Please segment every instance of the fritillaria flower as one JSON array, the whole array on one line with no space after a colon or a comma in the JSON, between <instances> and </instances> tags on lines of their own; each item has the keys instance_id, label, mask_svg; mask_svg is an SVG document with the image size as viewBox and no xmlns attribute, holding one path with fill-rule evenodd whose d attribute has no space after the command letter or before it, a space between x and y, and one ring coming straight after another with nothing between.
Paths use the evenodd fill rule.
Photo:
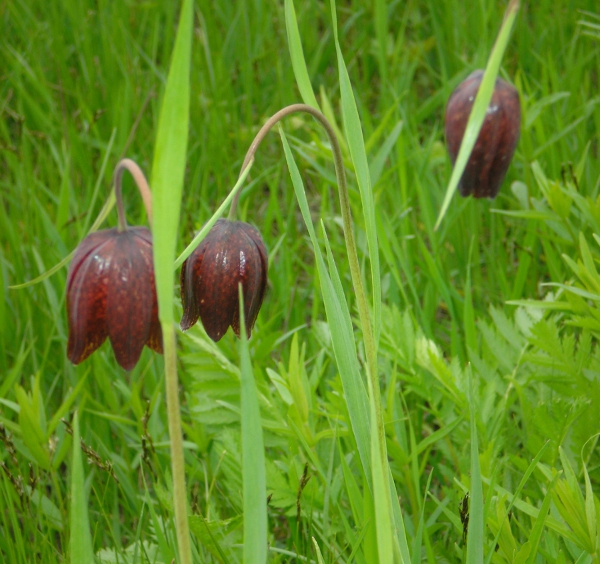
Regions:
<instances>
[{"instance_id":1,"label":"fritillaria flower","mask_svg":"<svg viewBox=\"0 0 600 564\"><path fill-rule=\"evenodd\" d=\"M461 196L472 195L477 198L487 197L495 198L505 176L519 139L521 115L518 92L513 86L501 79L496 79L494 91L481 129L459 184ZM446 107L445 132L449 153L454 165L471 110L483 76L483 70L477 70L467 77L453 92Z\"/></svg>"},{"instance_id":2,"label":"fritillaria flower","mask_svg":"<svg viewBox=\"0 0 600 564\"><path fill-rule=\"evenodd\" d=\"M119 163L115 175L115 189L119 214L119 227L95 232L86 237L77 248L69 268L67 283L67 305L69 330L68 357L74 364L79 364L95 351L109 337L117 362L126 370L133 369L140 357L144 344L162 354L162 334L159 322L153 263L152 240L150 231L144 227L129 227L126 223L121 198L120 181L124 167L134 167L143 176L136 164L127 160L125 164Z\"/></svg>"},{"instance_id":3,"label":"fritillaria flower","mask_svg":"<svg viewBox=\"0 0 600 564\"><path fill-rule=\"evenodd\" d=\"M207 334L215 341L220 341L230 325L236 336L240 337L239 302L239 294L238 285L241 284L244 303L244 311L248 339L257 316L265 294L268 268L267 253L263 240L257 229L244 222L219 219L200 244L183 264L181 274L181 290L184 313L180 326L185 331L195 324L200 316Z\"/></svg>"}]
</instances>

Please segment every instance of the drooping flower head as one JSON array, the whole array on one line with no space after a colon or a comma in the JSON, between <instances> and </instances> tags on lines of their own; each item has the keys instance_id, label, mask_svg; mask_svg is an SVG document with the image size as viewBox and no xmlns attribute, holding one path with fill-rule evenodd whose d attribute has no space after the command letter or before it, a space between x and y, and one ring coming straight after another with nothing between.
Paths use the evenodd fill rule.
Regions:
<instances>
[{"instance_id":1,"label":"drooping flower head","mask_svg":"<svg viewBox=\"0 0 600 564\"><path fill-rule=\"evenodd\" d=\"M238 284L242 284L242 291L248 339L263 301L266 288L268 262L266 249L261 236L257 229L244 222L220 219L183 264L181 274L181 289L184 314L180 324L183 331L189 329L200 318L207 333L214 341L220 341L230 325L238 338L240 333Z\"/></svg>"},{"instance_id":2,"label":"drooping flower head","mask_svg":"<svg viewBox=\"0 0 600 564\"><path fill-rule=\"evenodd\" d=\"M127 160L117 166L115 187L119 212L119 228L101 230L88 235L77 248L68 270L66 302L68 315L69 335L67 355L73 364L78 364L89 356L109 337L117 362L126 370L133 369L140 357L144 344L162 354L162 334L158 317L158 310L155 286L151 232L146 227L128 227L125 220L120 191L120 178L124 167L135 166L137 173L143 175L135 163Z\"/></svg>"},{"instance_id":3,"label":"drooping flower head","mask_svg":"<svg viewBox=\"0 0 600 564\"><path fill-rule=\"evenodd\" d=\"M521 111L518 91L511 85L498 77L495 83L494 91L481 129L459 184L461 196L472 195L476 198L488 197L495 198L498 193L514 153L520 134ZM455 163L470 113L483 76L483 70L477 70L470 74L453 92L446 107L445 124L445 133L452 164Z\"/></svg>"},{"instance_id":4,"label":"drooping flower head","mask_svg":"<svg viewBox=\"0 0 600 564\"><path fill-rule=\"evenodd\" d=\"M126 370L131 370L139 360L144 344L162 354L162 339L159 321L154 276L151 233L146 227L133 227L120 232L115 228L95 232L84 239L77 249L69 269L67 285L67 305L69 325L68 358L75 364L82 362L109 337L117 362Z\"/></svg>"}]
</instances>

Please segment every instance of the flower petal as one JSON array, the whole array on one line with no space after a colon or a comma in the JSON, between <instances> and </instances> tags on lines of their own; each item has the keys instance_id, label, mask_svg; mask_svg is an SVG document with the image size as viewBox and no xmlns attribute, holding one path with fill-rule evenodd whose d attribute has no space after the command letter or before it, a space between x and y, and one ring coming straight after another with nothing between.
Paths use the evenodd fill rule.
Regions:
<instances>
[{"instance_id":1,"label":"flower petal","mask_svg":"<svg viewBox=\"0 0 600 564\"><path fill-rule=\"evenodd\" d=\"M231 324L235 314L239 307L238 291L239 271L239 253L236 252L238 235L233 231L232 222L217 222L218 228L207 243L200 269L195 270L195 280L200 317L207 334L215 341L220 340Z\"/></svg>"},{"instance_id":2,"label":"flower petal","mask_svg":"<svg viewBox=\"0 0 600 564\"><path fill-rule=\"evenodd\" d=\"M183 263L180 278L180 284L182 303L184 311L180 326L183 331L187 330L195 324L200 316L200 312L198 302L199 300L197 296L200 295L201 289L198 281L201 267L206 246L206 237L200 244Z\"/></svg>"},{"instance_id":3,"label":"flower petal","mask_svg":"<svg viewBox=\"0 0 600 564\"><path fill-rule=\"evenodd\" d=\"M145 243L150 246L149 252L146 250L143 253L146 263L147 270L150 274L149 279L152 290L152 306L151 321L149 335L146 345L153 350L161 354L163 353L163 345L162 330L158 316L158 305L156 293L153 256L152 247L152 236L150 231L145 228L133 228L132 230L137 238L141 239L138 243L138 247L146 249L146 248Z\"/></svg>"},{"instance_id":4,"label":"flower petal","mask_svg":"<svg viewBox=\"0 0 600 564\"><path fill-rule=\"evenodd\" d=\"M78 364L84 360L98 348L104 341L108 334L106 322L106 307L108 275L111 265L111 259L114 241L111 237L110 230L104 230L92 234L84 239L77 249L69 269L67 285L67 305L69 332L67 355L73 364Z\"/></svg>"},{"instance_id":5,"label":"flower petal","mask_svg":"<svg viewBox=\"0 0 600 564\"><path fill-rule=\"evenodd\" d=\"M109 337L118 363L126 370L131 370L138 361L144 346L150 336L153 308L153 303L156 299L153 283L152 254L152 246L147 240L136 235L136 231L146 228L132 228L118 234L109 276L106 315Z\"/></svg>"},{"instance_id":6,"label":"flower petal","mask_svg":"<svg viewBox=\"0 0 600 564\"><path fill-rule=\"evenodd\" d=\"M239 244L240 264L240 279L242 283L244 299L244 310L246 325L247 337L250 338L252 330L262 303L266 289L267 273L267 252L258 230L248 224L240 223L240 232L243 236ZM239 308L235 312L232 322L232 328L239 339L240 334L239 321Z\"/></svg>"},{"instance_id":7,"label":"flower petal","mask_svg":"<svg viewBox=\"0 0 600 564\"><path fill-rule=\"evenodd\" d=\"M259 233L254 227L242 222L220 219L197 248L184 263L181 275L181 288L184 311L181 327L184 331L192 326L200 316L207 334L217 342L225 333L230 325L239 338L239 301L238 286L241 282L244 297L247 331L249 337L266 290L267 264L267 255L265 246Z\"/></svg>"}]
</instances>

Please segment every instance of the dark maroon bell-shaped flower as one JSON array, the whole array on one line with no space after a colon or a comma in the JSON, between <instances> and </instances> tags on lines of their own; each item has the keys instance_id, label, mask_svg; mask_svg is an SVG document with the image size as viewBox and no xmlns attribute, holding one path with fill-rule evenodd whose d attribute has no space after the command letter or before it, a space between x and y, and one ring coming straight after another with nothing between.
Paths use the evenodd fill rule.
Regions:
<instances>
[{"instance_id":1,"label":"dark maroon bell-shaped flower","mask_svg":"<svg viewBox=\"0 0 600 564\"><path fill-rule=\"evenodd\" d=\"M236 337L240 337L239 302L238 286L241 282L244 302L244 312L248 339L261 306L266 291L268 261L266 248L258 230L247 223L220 219L214 226L200 244L183 264L181 275L181 290L184 313L180 326L185 331L195 324L200 316L207 334L215 341L219 341L231 325Z\"/></svg>"},{"instance_id":2,"label":"dark maroon bell-shaped flower","mask_svg":"<svg viewBox=\"0 0 600 564\"><path fill-rule=\"evenodd\" d=\"M496 79L494 91L480 132L460 181L459 185L461 196L467 196L495 198L505 176L519 139L521 115L518 92L513 86L501 79ZM453 92L446 107L445 126L445 133L449 152L453 166L456 159L471 110L483 76L483 70L477 70L470 74Z\"/></svg>"},{"instance_id":3,"label":"dark maroon bell-shaped flower","mask_svg":"<svg viewBox=\"0 0 600 564\"><path fill-rule=\"evenodd\" d=\"M153 262L152 235L146 227L128 227L122 197L122 177L125 169L131 173L144 203L149 222L152 221L151 192L143 172L135 162L128 158L118 161L114 174L114 187L118 218L118 228L97 231L87 236L76 249L68 271L66 300L69 326L68 357L74 364L79 364L96 350L109 337L118 363L126 370L133 369L140 357L144 344L162 354L162 333L158 318L158 311Z\"/></svg>"},{"instance_id":4,"label":"dark maroon bell-shaped flower","mask_svg":"<svg viewBox=\"0 0 600 564\"><path fill-rule=\"evenodd\" d=\"M69 330L68 357L74 364L79 364L91 354L109 337L117 362L126 370L131 370L139 360L144 344L162 354L162 334L159 322L153 263L152 240L150 231L144 227L128 227L122 231L115 228L94 232L84 239L78 247L69 268L67 284L67 303Z\"/></svg>"}]
</instances>

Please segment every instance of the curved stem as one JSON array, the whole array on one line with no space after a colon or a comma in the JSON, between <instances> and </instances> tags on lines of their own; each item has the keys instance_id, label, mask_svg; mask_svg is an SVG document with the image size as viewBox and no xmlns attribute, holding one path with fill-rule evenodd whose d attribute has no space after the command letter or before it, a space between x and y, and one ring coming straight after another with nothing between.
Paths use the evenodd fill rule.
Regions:
<instances>
[{"instance_id":1,"label":"curved stem","mask_svg":"<svg viewBox=\"0 0 600 564\"><path fill-rule=\"evenodd\" d=\"M152 226L152 205L151 192L145 176L139 166L131 159L126 158L120 160L115 167L114 176L114 185L118 217L118 230L122 231L126 230L128 225L126 219L122 197L122 177L125 170L130 172L138 188L144 204L150 226Z\"/></svg>"},{"instance_id":2,"label":"curved stem","mask_svg":"<svg viewBox=\"0 0 600 564\"><path fill-rule=\"evenodd\" d=\"M353 231L353 223L346 177L341 149L335 131L329 122L321 112L310 106L303 104L295 104L286 107L274 114L263 126L258 132L248 150L241 168L240 175L244 172L249 162L253 160L260 144L267 134L279 121L293 113L302 112L310 114L324 127L331 144L339 192L340 203L344 230L344 234L352 280L356 295L360 321L362 326L367 362L367 372L375 403L378 419L381 419L381 401L377 379L377 358L376 348L366 295L361 275L360 268ZM230 219L234 219L240 191L233 200L229 215Z\"/></svg>"}]
</instances>

